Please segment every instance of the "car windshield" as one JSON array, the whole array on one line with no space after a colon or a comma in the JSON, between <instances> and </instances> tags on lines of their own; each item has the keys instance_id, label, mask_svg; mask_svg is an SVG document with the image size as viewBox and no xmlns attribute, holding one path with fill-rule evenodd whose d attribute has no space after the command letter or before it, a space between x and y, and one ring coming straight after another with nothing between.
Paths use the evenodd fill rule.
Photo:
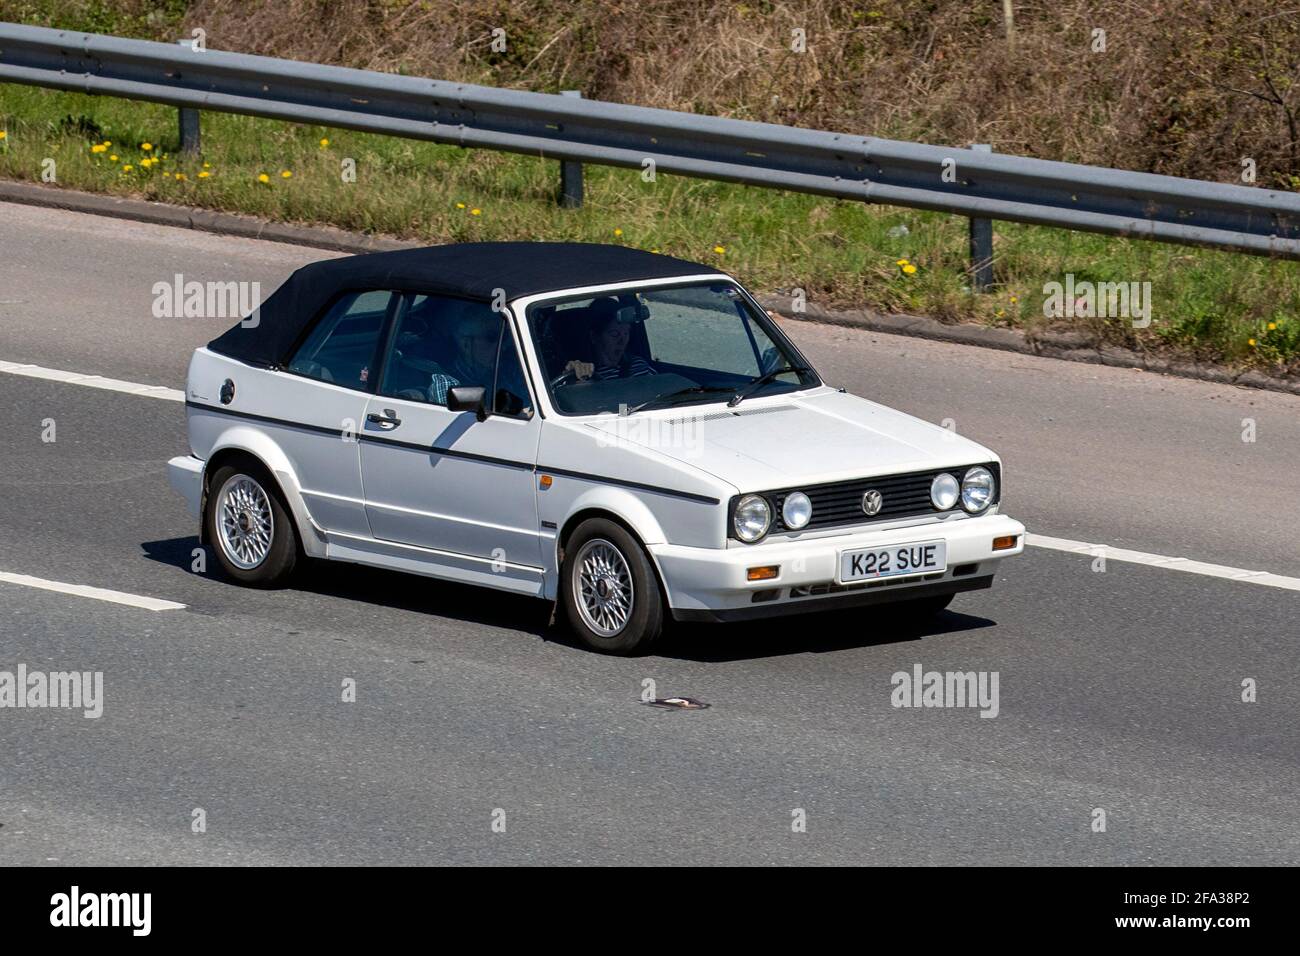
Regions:
<instances>
[{"instance_id":1,"label":"car windshield","mask_svg":"<svg viewBox=\"0 0 1300 956\"><path fill-rule=\"evenodd\" d=\"M594 296L560 298L536 302L527 309L527 321L552 402L560 413L576 415L637 410L721 401L737 402L752 397L796 390L819 384L818 378L769 317L733 285L714 282L630 289Z\"/></svg>"}]
</instances>

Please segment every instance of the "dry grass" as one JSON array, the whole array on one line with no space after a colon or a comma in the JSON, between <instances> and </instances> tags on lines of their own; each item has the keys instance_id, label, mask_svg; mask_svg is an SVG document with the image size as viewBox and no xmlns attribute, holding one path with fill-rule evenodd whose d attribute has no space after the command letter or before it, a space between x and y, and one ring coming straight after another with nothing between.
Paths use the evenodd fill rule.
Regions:
<instances>
[{"instance_id":1,"label":"dry grass","mask_svg":"<svg viewBox=\"0 0 1300 956\"><path fill-rule=\"evenodd\" d=\"M987 142L1004 152L1224 181L1240 177L1242 156L1256 160L1259 183L1287 188L1300 186L1300 3L1288 0L1275 7L1236 0L1015 0L1015 43L1006 39L1000 3L990 0L900 0L852 5L830 0L704 4L693 0L347 0L172 0L162 4L133 0L0 0L0 18L81 28L114 27L122 32L168 39L202 26L214 48L544 91L574 88L593 98L944 144ZM807 52L791 51L794 29L806 31ZM492 51L492 30L506 30L507 50ZM1094 52L1096 28L1105 31L1105 52Z\"/></svg>"}]
</instances>

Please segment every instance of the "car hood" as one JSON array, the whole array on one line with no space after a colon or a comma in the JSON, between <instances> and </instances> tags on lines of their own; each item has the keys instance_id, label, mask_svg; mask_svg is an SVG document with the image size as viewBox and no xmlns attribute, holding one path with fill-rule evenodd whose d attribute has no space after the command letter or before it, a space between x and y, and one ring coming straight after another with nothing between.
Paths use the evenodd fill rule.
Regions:
<instances>
[{"instance_id":1,"label":"car hood","mask_svg":"<svg viewBox=\"0 0 1300 956\"><path fill-rule=\"evenodd\" d=\"M601 442L631 442L695 467L725 481L743 492L996 461L996 454L952 431L858 397L823 387L812 394L748 400L731 410L717 405L622 417L608 416L586 424L602 433Z\"/></svg>"}]
</instances>

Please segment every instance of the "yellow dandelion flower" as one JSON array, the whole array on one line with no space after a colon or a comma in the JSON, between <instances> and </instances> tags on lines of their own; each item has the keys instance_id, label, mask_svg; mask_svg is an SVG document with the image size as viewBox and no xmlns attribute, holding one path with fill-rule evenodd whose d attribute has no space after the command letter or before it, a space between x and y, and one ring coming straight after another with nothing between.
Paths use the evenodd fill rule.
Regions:
<instances>
[{"instance_id":1,"label":"yellow dandelion flower","mask_svg":"<svg viewBox=\"0 0 1300 956\"><path fill-rule=\"evenodd\" d=\"M204 169L206 169L210 168L210 163L206 162L202 163Z\"/></svg>"},{"instance_id":2,"label":"yellow dandelion flower","mask_svg":"<svg viewBox=\"0 0 1300 956\"><path fill-rule=\"evenodd\" d=\"M116 162L119 158L117 154L113 154L109 156L110 161Z\"/></svg>"},{"instance_id":3,"label":"yellow dandelion flower","mask_svg":"<svg viewBox=\"0 0 1300 956\"><path fill-rule=\"evenodd\" d=\"M107 147L101 144L96 144L91 147L91 152L97 154L102 153L106 151Z\"/></svg>"},{"instance_id":4,"label":"yellow dandelion flower","mask_svg":"<svg viewBox=\"0 0 1300 956\"><path fill-rule=\"evenodd\" d=\"M108 148L112 146L112 141L105 140L102 145L106 148Z\"/></svg>"},{"instance_id":5,"label":"yellow dandelion flower","mask_svg":"<svg viewBox=\"0 0 1300 956\"><path fill-rule=\"evenodd\" d=\"M129 172L133 170L133 165L127 164L122 167L122 172Z\"/></svg>"},{"instance_id":6,"label":"yellow dandelion flower","mask_svg":"<svg viewBox=\"0 0 1300 956\"><path fill-rule=\"evenodd\" d=\"M909 263L902 267L902 271L906 274L910 275L917 272L917 267Z\"/></svg>"},{"instance_id":7,"label":"yellow dandelion flower","mask_svg":"<svg viewBox=\"0 0 1300 956\"><path fill-rule=\"evenodd\" d=\"M1010 302L1014 304L1018 302L1018 298L1016 296L1012 295L1010 298Z\"/></svg>"},{"instance_id":8,"label":"yellow dandelion flower","mask_svg":"<svg viewBox=\"0 0 1300 956\"><path fill-rule=\"evenodd\" d=\"M1276 330L1277 326L1276 322L1269 322L1267 325L1267 329L1270 331Z\"/></svg>"},{"instance_id":9,"label":"yellow dandelion flower","mask_svg":"<svg viewBox=\"0 0 1300 956\"><path fill-rule=\"evenodd\" d=\"M174 178L178 181L186 181L187 177L182 173L176 173Z\"/></svg>"},{"instance_id":10,"label":"yellow dandelion flower","mask_svg":"<svg viewBox=\"0 0 1300 956\"><path fill-rule=\"evenodd\" d=\"M0 140L3 140L7 138L7 131L3 130L0 130Z\"/></svg>"},{"instance_id":11,"label":"yellow dandelion flower","mask_svg":"<svg viewBox=\"0 0 1300 956\"><path fill-rule=\"evenodd\" d=\"M208 171L200 171L198 174L198 178L202 179L207 178L211 175Z\"/></svg>"},{"instance_id":12,"label":"yellow dandelion flower","mask_svg":"<svg viewBox=\"0 0 1300 956\"><path fill-rule=\"evenodd\" d=\"M725 254L725 247L721 245L715 245L712 251L715 253L720 255Z\"/></svg>"},{"instance_id":13,"label":"yellow dandelion flower","mask_svg":"<svg viewBox=\"0 0 1300 956\"><path fill-rule=\"evenodd\" d=\"M656 247L657 248L652 248L651 252L658 254L660 250Z\"/></svg>"},{"instance_id":14,"label":"yellow dandelion flower","mask_svg":"<svg viewBox=\"0 0 1300 956\"><path fill-rule=\"evenodd\" d=\"M288 179L292 177L292 172L288 170L283 170L280 175L282 179Z\"/></svg>"},{"instance_id":15,"label":"yellow dandelion flower","mask_svg":"<svg viewBox=\"0 0 1300 956\"><path fill-rule=\"evenodd\" d=\"M264 173L260 173L257 178L258 181L265 184L270 182L270 178L268 174Z\"/></svg>"},{"instance_id":16,"label":"yellow dandelion flower","mask_svg":"<svg viewBox=\"0 0 1300 956\"><path fill-rule=\"evenodd\" d=\"M1250 347L1255 347L1257 344L1255 338L1251 338L1247 340Z\"/></svg>"},{"instance_id":17,"label":"yellow dandelion flower","mask_svg":"<svg viewBox=\"0 0 1300 956\"><path fill-rule=\"evenodd\" d=\"M140 145L141 150L146 151L151 151L153 148L152 144L145 142Z\"/></svg>"},{"instance_id":18,"label":"yellow dandelion flower","mask_svg":"<svg viewBox=\"0 0 1300 956\"><path fill-rule=\"evenodd\" d=\"M477 208L470 209L470 215L477 216L481 215L481 209Z\"/></svg>"},{"instance_id":19,"label":"yellow dandelion flower","mask_svg":"<svg viewBox=\"0 0 1300 956\"><path fill-rule=\"evenodd\" d=\"M621 237L623 234L623 230L620 228L614 228L613 234L617 237Z\"/></svg>"},{"instance_id":20,"label":"yellow dandelion flower","mask_svg":"<svg viewBox=\"0 0 1300 956\"><path fill-rule=\"evenodd\" d=\"M457 209L465 209L466 205L462 202L458 202L455 204Z\"/></svg>"},{"instance_id":21,"label":"yellow dandelion flower","mask_svg":"<svg viewBox=\"0 0 1300 956\"><path fill-rule=\"evenodd\" d=\"M330 146L330 140L327 138L323 138L319 141L319 145L323 148Z\"/></svg>"},{"instance_id":22,"label":"yellow dandelion flower","mask_svg":"<svg viewBox=\"0 0 1300 956\"><path fill-rule=\"evenodd\" d=\"M896 265L900 267L906 266L910 262L905 258L900 259L896 260Z\"/></svg>"},{"instance_id":23,"label":"yellow dandelion flower","mask_svg":"<svg viewBox=\"0 0 1300 956\"><path fill-rule=\"evenodd\" d=\"M1005 313L1003 309L997 309L995 313L996 317L1003 317Z\"/></svg>"},{"instance_id":24,"label":"yellow dandelion flower","mask_svg":"<svg viewBox=\"0 0 1300 956\"><path fill-rule=\"evenodd\" d=\"M153 163L155 161L149 158L145 158L140 161L141 168L149 168Z\"/></svg>"}]
</instances>

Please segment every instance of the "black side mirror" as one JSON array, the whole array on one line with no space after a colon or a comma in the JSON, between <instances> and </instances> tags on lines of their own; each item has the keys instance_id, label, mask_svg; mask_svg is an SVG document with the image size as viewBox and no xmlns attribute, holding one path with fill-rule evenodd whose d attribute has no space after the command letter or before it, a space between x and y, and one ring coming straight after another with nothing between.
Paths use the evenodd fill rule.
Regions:
<instances>
[{"instance_id":1,"label":"black side mirror","mask_svg":"<svg viewBox=\"0 0 1300 956\"><path fill-rule=\"evenodd\" d=\"M487 417L486 396L486 388L481 386L455 386L448 391L447 408L451 411L459 412L466 411L475 413L477 420L482 421Z\"/></svg>"}]
</instances>

